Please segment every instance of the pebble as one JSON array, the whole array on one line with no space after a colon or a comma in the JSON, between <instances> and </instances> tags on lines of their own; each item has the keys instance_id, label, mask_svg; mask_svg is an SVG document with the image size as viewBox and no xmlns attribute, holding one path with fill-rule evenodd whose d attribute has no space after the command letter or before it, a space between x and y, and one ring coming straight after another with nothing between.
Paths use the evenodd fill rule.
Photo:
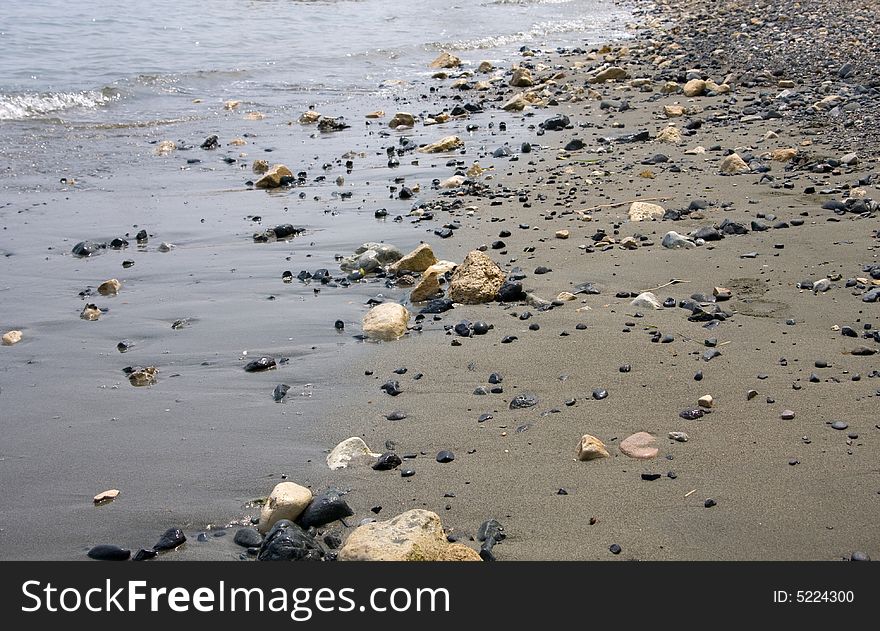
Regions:
<instances>
[{"instance_id":1,"label":"pebble","mask_svg":"<svg viewBox=\"0 0 880 631\"><path fill-rule=\"evenodd\" d=\"M871 560L868 554L860 551L856 551L851 554L850 561L862 562Z\"/></svg>"},{"instance_id":2,"label":"pebble","mask_svg":"<svg viewBox=\"0 0 880 631\"><path fill-rule=\"evenodd\" d=\"M602 400L608 397L608 392L604 389L595 389L592 393L592 397L596 400Z\"/></svg>"},{"instance_id":3,"label":"pebble","mask_svg":"<svg viewBox=\"0 0 880 631\"><path fill-rule=\"evenodd\" d=\"M391 396L398 396L402 391L399 382L395 380L390 380L381 386L380 389L384 391Z\"/></svg>"},{"instance_id":4,"label":"pebble","mask_svg":"<svg viewBox=\"0 0 880 631\"><path fill-rule=\"evenodd\" d=\"M705 508L709 508L713 507L717 505L717 502L713 499L710 498L705 500L704 505Z\"/></svg>"},{"instance_id":5,"label":"pebble","mask_svg":"<svg viewBox=\"0 0 880 631\"><path fill-rule=\"evenodd\" d=\"M404 412L400 411L393 411L385 416L386 420L395 421L403 420L407 418L407 416Z\"/></svg>"},{"instance_id":6,"label":"pebble","mask_svg":"<svg viewBox=\"0 0 880 631\"><path fill-rule=\"evenodd\" d=\"M455 458L454 454L450 451L445 450L439 452L436 457L436 461L439 463L447 463L452 462Z\"/></svg>"},{"instance_id":7,"label":"pebble","mask_svg":"<svg viewBox=\"0 0 880 631\"><path fill-rule=\"evenodd\" d=\"M406 469L401 469L400 472L401 477L411 477L411 476L415 475L415 470L408 468L404 468Z\"/></svg>"},{"instance_id":8,"label":"pebble","mask_svg":"<svg viewBox=\"0 0 880 631\"><path fill-rule=\"evenodd\" d=\"M132 558L133 561L144 561L152 559L158 556L158 551L150 549L150 550L140 548L137 552Z\"/></svg>"},{"instance_id":9,"label":"pebble","mask_svg":"<svg viewBox=\"0 0 880 631\"><path fill-rule=\"evenodd\" d=\"M779 417L783 420L791 420L795 418L795 412L791 410L785 409L787 410L783 410Z\"/></svg>"},{"instance_id":10,"label":"pebble","mask_svg":"<svg viewBox=\"0 0 880 631\"><path fill-rule=\"evenodd\" d=\"M250 361L244 368L245 372L261 372L267 370L274 369L276 366L276 362L274 358L270 357L262 357L258 359Z\"/></svg>"},{"instance_id":11,"label":"pebble","mask_svg":"<svg viewBox=\"0 0 880 631\"><path fill-rule=\"evenodd\" d=\"M387 452L381 455L380 455L376 463L372 465L372 469L379 471L390 470L399 466L402 462L400 456L393 452Z\"/></svg>"},{"instance_id":12,"label":"pebble","mask_svg":"<svg viewBox=\"0 0 880 631\"><path fill-rule=\"evenodd\" d=\"M831 424L832 428L836 430L844 430L848 428L848 424L842 421L836 421Z\"/></svg>"},{"instance_id":13,"label":"pebble","mask_svg":"<svg viewBox=\"0 0 880 631\"><path fill-rule=\"evenodd\" d=\"M538 404L538 398L530 394L519 394L509 403L509 409L522 409L532 407Z\"/></svg>"},{"instance_id":14,"label":"pebble","mask_svg":"<svg viewBox=\"0 0 880 631\"><path fill-rule=\"evenodd\" d=\"M186 542L186 537L182 531L178 528L172 527L165 531L157 543L153 546L153 550L160 551L170 550L178 547Z\"/></svg>"},{"instance_id":15,"label":"pebble","mask_svg":"<svg viewBox=\"0 0 880 631\"><path fill-rule=\"evenodd\" d=\"M680 442L688 442L689 438L688 434L684 432L674 431L668 433L668 438L675 441Z\"/></svg>"},{"instance_id":16,"label":"pebble","mask_svg":"<svg viewBox=\"0 0 880 631\"><path fill-rule=\"evenodd\" d=\"M101 544L93 547L88 551L87 556L92 559L106 561L124 561L129 559L132 552L128 549L124 549L118 546L106 544Z\"/></svg>"},{"instance_id":17,"label":"pebble","mask_svg":"<svg viewBox=\"0 0 880 631\"><path fill-rule=\"evenodd\" d=\"M612 554L617 555L621 553L622 549L620 545L616 544L612 544L609 548L609 550Z\"/></svg>"},{"instance_id":18,"label":"pebble","mask_svg":"<svg viewBox=\"0 0 880 631\"><path fill-rule=\"evenodd\" d=\"M245 548L258 547L261 545L263 538L256 529L250 528L240 528L235 534L233 539L234 543Z\"/></svg>"},{"instance_id":19,"label":"pebble","mask_svg":"<svg viewBox=\"0 0 880 631\"><path fill-rule=\"evenodd\" d=\"M298 524L304 528L319 527L355 514L354 512L337 490L333 489L315 497L296 520Z\"/></svg>"},{"instance_id":20,"label":"pebble","mask_svg":"<svg viewBox=\"0 0 880 631\"><path fill-rule=\"evenodd\" d=\"M273 400L277 402L281 402L285 397L290 389L290 386L286 384L278 384L273 391Z\"/></svg>"},{"instance_id":21,"label":"pebble","mask_svg":"<svg viewBox=\"0 0 880 631\"><path fill-rule=\"evenodd\" d=\"M686 420L696 420L702 418L705 414L704 410L697 408L690 408L680 412L679 415L682 418Z\"/></svg>"}]
</instances>

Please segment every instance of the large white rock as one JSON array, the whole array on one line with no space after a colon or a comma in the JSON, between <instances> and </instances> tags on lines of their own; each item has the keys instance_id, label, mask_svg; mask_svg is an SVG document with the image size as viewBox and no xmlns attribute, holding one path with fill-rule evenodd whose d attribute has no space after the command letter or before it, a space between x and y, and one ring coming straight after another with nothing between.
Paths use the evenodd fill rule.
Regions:
<instances>
[{"instance_id":1,"label":"large white rock","mask_svg":"<svg viewBox=\"0 0 880 631\"><path fill-rule=\"evenodd\" d=\"M380 454L373 453L362 439L358 437L351 437L339 443L326 458L327 466L332 470L347 468L352 461L359 459L368 459L377 458Z\"/></svg>"},{"instance_id":2,"label":"large white rock","mask_svg":"<svg viewBox=\"0 0 880 631\"><path fill-rule=\"evenodd\" d=\"M276 485L270 494L262 508L258 525L258 530L264 534L278 521L282 519L293 521L302 513L312 500L312 494L310 490L292 482L283 482Z\"/></svg>"},{"instance_id":3,"label":"large white rock","mask_svg":"<svg viewBox=\"0 0 880 631\"><path fill-rule=\"evenodd\" d=\"M436 513L420 509L412 509L387 521L370 523L359 527L348 537L338 556L338 561L481 561L480 557L476 551L462 544L448 542L439 517Z\"/></svg>"},{"instance_id":4,"label":"large white rock","mask_svg":"<svg viewBox=\"0 0 880 631\"><path fill-rule=\"evenodd\" d=\"M578 460L583 461L610 457L606 447L601 440L589 434L584 434L578 445L577 454Z\"/></svg>"},{"instance_id":5,"label":"large white rock","mask_svg":"<svg viewBox=\"0 0 880 631\"><path fill-rule=\"evenodd\" d=\"M363 328L364 334L373 339L389 341L398 339L403 336L406 332L410 314L408 310L398 303L386 302L372 308L363 318Z\"/></svg>"},{"instance_id":6,"label":"large white rock","mask_svg":"<svg viewBox=\"0 0 880 631\"><path fill-rule=\"evenodd\" d=\"M5 333L2 337L2 344L9 346L13 345L19 342L22 338L22 332L17 330L12 330Z\"/></svg>"},{"instance_id":7,"label":"large white rock","mask_svg":"<svg viewBox=\"0 0 880 631\"><path fill-rule=\"evenodd\" d=\"M642 221L657 218L661 218L665 215L665 210L662 206L652 203L635 201L631 204L628 213L630 221Z\"/></svg>"},{"instance_id":8,"label":"large white rock","mask_svg":"<svg viewBox=\"0 0 880 631\"><path fill-rule=\"evenodd\" d=\"M643 292L630 302L631 306L642 308L661 309L662 305L657 298L656 295L651 292Z\"/></svg>"}]
</instances>

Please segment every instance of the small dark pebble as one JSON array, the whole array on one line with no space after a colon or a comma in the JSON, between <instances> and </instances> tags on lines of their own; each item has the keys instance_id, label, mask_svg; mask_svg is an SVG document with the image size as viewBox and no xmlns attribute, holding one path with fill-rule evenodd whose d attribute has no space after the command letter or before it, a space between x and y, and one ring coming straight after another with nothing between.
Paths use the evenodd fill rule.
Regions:
<instances>
[{"instance_id":1,"label":"small dark pebble","mask_svg":"<svg viewBox=\"0 0 880 631\"><path fill-rule=\"evenodd\" d=\"M124 561L129 559L131 555L131 551L114 545L103 544L92 547L88 552L87 556L92 559L106 561Z\"/></svg>"},{"instance_id":2,"label":"small dark pebble","mask_svg":"<svg viewBox=\"0 0 880 631\"><path fill-rule=\"evenodd\" d=\"M395 452L386 452L379 457L376 463L372 465L372 469L379 471L390 470L399 466L402 462L400 457Z\"/></svg>"},{"instance_id":3,"label":"small dark pebble","mask_svg":"<svg viewBox=\"0 0 880 631\"><path fill-rule=\"evenodd\" d=\"M617 555L621 553L622 549L620 545L616 544L612 544L609 548L609 550L612 554Z\"/></svg>"},{"instance_id":4,"label":"small dark pebble","mask_svg":"<svg viewBox=\"0 0 880 631\"><path fill-rule=\"evenodd\" d=\"M455 458L454 454L450 451L445 450L438 453L435 460L439 463L447 463L452 462Z\"/></svg>"},{"instance_id":5,"label":"small dark pebble","mask_svg":"<svg viewBox=\"0 0 880 631\"><path fill-rule=\"evenodd\" d=\"M717 502L713 499L710 498L705 500L704 505L705 508L709 508L713 507L717 505Z\"/></svg>"}]
</instances>

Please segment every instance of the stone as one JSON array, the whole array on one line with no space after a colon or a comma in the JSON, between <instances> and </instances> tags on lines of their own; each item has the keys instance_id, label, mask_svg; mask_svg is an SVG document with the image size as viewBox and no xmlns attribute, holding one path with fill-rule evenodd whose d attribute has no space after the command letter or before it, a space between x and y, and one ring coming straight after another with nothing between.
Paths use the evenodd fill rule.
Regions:
<instances>
[{"instance_id":1,"label":"stone","mask_svg":"<svg viewBox=\"0 0 880 631\"><path fill-rule=\"evenodd\" d=\"M686 83L682 89L685 96L690 97L700 96L703 95L707 88L707 82L701 79L692 79Z\"/></svg>"},{"instance_id":2,"label":"stone","mask_svg":"<svg viewBox=\"0 0 880 631\"><path fill-rule=\"evenodd\" d=\"M299 117L298 122L303 125L316 123L320 120L322 116L320 113L313 110L310 110L305 112Z\"/></svg>"},{"instance_id":3,"label":"stone","mask_svg":"<svg viewBox=\"0 0 880 631\"><path fill-rule=\"evenodd\" d=\"M597 73L589 79L589 82L594 84L607 82L608 81L616 81L628 79L629 75L624 68L612 66Z\"/></svg>"},{"instance_id":4,"label":"stone","mask_svg":"<svg viewBox=\"0 0 880 631\"><path fill-rule=\"evenodd\" d=\"M151 548L156 551L163 551L175 549L186 542L186 537L182 530L176 527L172 527L165 531L160 538L158 542Z\"/></svg>"},{"instance_id":5,"label":"stone","mask_svg":"<svg viewBox=\"0 0 880 631\"><path fill-rule=\"evenodd\" d=\"M296 524L287 519L279 519L267 533L260 547L257 557L258 561L322 561L325 556L325 551L321 544L313 537Z\"/></svg>"},{"instance_id":6,"label":"stone","mask_svg":"<svg viewBox=\"0 0 880 631\"><path fill-rule=\"evenodd\" d=\"M455 175L445 180L440 183L440 188L446 189L457 188L463 184L467 179L463 176L459 175Z\"/></svg>"},{"instance_id":7,"label":"stone","mask_svg":"<svg viewBox=\"0 0 880 631\"><path fill-rule=\"evenodd\" d=\"M656 295L651 292L643 292L635 297L630 303L630 305L638 308L655 309L655 310L662 309L662 305L656 296Z\"/></svg>"},{"instance_id":8,"label":"stone","mask_svg":"<svg viewBox=\"0 0 880 631\"><path fill-rule=\"evenodd\" d=\"M668 126L656 135L655 141L671 144L678 145L682 143L683 139L681 131L677 128L672 126Z\"/></svg>"},{"instance_id":9,"label":"stone","mask_svg":"<svg viewBox=\"0 0 880 631\"><path fill-rule=\"evenodd\" d=\"M423 274L419 282L412 290L410 296L410 301L414 303L418 302L422 302L430 300L441 293L442 291L439 281L441 274L436 270L428 268Z\"/></svg>"},{"instance_id":10,"label":"stone","mask_svg":"<svg viewBox=\"0 0 880 631\"><path fill-rule=\"evenodd\" d=\"M664 236L661 242L662 246L669 249L690 249L696 247L696 243L681 235L674 231L669 231Z\"/></svg>"},{"instance_id":11,"label":"stone","mask_svg":"<svg viewBox=\"0 0 880 631\"><path fill-rule=\"evenodd\" d=\"M724 301L729 300L732 296L732 290L724 287L717 287L717 286L713 288L713 295L717 301Z\"/></svg>"},{"instance_id":12,"label":"stone","mask_svg":"<svg viewBox=\"0 0 880 631\"><path fill-rule=\"evenodd\" d=\"M485 74L493 71L495 68L494 64L491 61L485 60L479 63L478 72Z\"/></svg>"},{"instance_id":13,"label":"stone","mask_svg":"<svg viewBox=\"0 0 880 631\"><path fill-rule=\"evenodd\" d=\"M635 201L631 204L628 213L630 221L642 221L657 218L662 218L666 211L662 206L652 203Z\"/></svg>"},{"instance_id":14,"label":"stone","mask_svg":"<svg viewBox=\"0 0 880 631\"><path fill-rule=\"evenodd\" d=\"M269 169L262 177L255 182L255 187L267 189L277 188L283 185L287 178L293 179L293 174L288 167L282 164L276 164Z\"/></svg>"},{"instance_id":15,"label":"stone","mask_svg":"<svg viewBox=\"0 0 880 631\"><path fill-rule=\"evenodd\" d=\"M529 102L522 93L518 93L505 102L501 109L508 111L521 111L530 104Z\"/></svg>"},{"instance_id":16,"label":"stone","mask_svg":"<svg viewBox=\"0 0 880 631\"><path fill-rule=\"evenodd\" d=\"M257 547L262 546L263 538L257 530L253 528L241 528L236 531L233 539L234 543L245 548Z\"/></svg>"},{"instance_id":17,"label":"stone","mask_svg":"<svg viewBox=\"0 0 880 631\"><path fill-rule=\"evenodd\" d=\"M513 75L508 85L515 87L530 87L534 85L534 81L530 72L529 69L522 67L518 67L513 70Z\"/></svg>"},{"instance_id":18,"label":"stone","mask_svg":"<svg viewBox=\"0 0 880 631\"><path fill-rule=\"evenodd\" d=\"M429 244L421 244L411 252L388 266L388 272L399 273L405 271L419 272L420 273L425 271L430 267L439 262Z\"/></svg>"},{"instance_id":19,"label":"stone","mask_svg":"<svg viewBox=\"0 0 880 631\"><path fill-rule=\"evenodd\" d=\"M2 344L8 346L14 345L21 341L23 335L21 331L17 330L12 330L5 333L2 337Z\"/></svg>"},{"instance_id":20,"label":"stone","mask_svg":"<svg viewBox=\"0 0 880 631\"><path fill-rule=\"evenodd\" d=\"M577 296L570 292L564 291L557 294L556 300L565 302L569 301L573 301L577 299Z\"/></svg>"},{"instance_id":21,"label":"stone","mask_svg":"<svg viewBox=\"0 0 880 631\"><path fill-rule=\"evenodd\" d=\"M599 439L589 434L584 434L578 444L577 453L577 459L580 461L586 461L590 460L611 457L604 443Z\"/></svg>"},{"instance_id":22,"label":"stone","mask_svg":"<svg viewBox=\"0 0 880 631\"><path fill-rule=\"evenodd\" d=\"M453 272L449 284L449 298L456 302L466 304L477 304L493 301L504 283L506 276L502 269L488 256L478 250L474 250L467 255L463 263Z\"/></svg>"},{"instance_id":23,"label":"stone","mask_svg":"<svg viewBox=\"0 0 880 631\"><path fill-rule=\"evenodd\" d=\"M377 458L380 454L372 452L360 437L351 437L341 442L335 447L331 451L326 460L328 468L332 470L337 470L346 468L354 461L364 459L364 460Z\"/></svg>"},{"instance_id":24,"label":"stone","mask_svg":"<svg viewBox=\"0 0 880 631\"><path fill-rule=\"evenodd\" d=\"M392 451L388 451L380 456L372 466L373 470L380 471L392 470L394 469L402 464L402 460L399 455Z\"/></svg>"},{"instance_id":25,"label":"stone","mask_svg":"<svg viewBox=\"0 0 880 631\"><path fill-rule=\"evenodd\" d=\"M410 314L408 310L400 304L391 302L385 302L372 308L364 315L362 326L364 334L373 339L388 341L399 339L406 333Z\"/></svg>"},{"instance_id":26,"label":"stone","mask_svg":"<svg viewBox=\"0 0 880 631\"><path fill-rule=\"evenodd\" d=\"M405 112L397 112L388 123L390 128L407 127L414 127L415 123L415 118L412 114Z\"/></svg>"},{"instance_id":27,"label":"stone","mask_svg":"<svg viewBox=\"0 0 880 631\"><path fill-rule=\"evenodd\" d=\"M444 51L430 63L429 67L434 68L439 68L448 69L455 68L461 65L461 58Z\"/></svg>"},{"instance_id":28,"label":"stone","mask_svg":"<svg viewBox=\"0 0 880 631\"><path fill-rule=\"evenodd\" d=\"M101 504L108 503L113 500L119 495L120 491L116 489L111 489L102 492L94 496L93 501L96 504Z\"/></svg>"},{"instance_id":29,"label":"stone","mask_svg":"<svg viewBox=\"0 0 880 631\"><path fill-rule=\"evenodd\" d=\"M87 556L92 559L106 561L124 561L129 559L131 555L131 551L114 545L103 544L92 547L88 552Z\"/></svg>"},{"instance_id":30,"label":"stone","mask_svg":"<svg viewBox=\"0 0 880 631\"><path fill-rule=\"evenodd\" d=\"M128 378L131 384L136 387L142 387L154 385L157 380L158 369L152 365L144 368L140 368L133 370L128 374Z\"/></svg>"},{"instance_id":31,"label":"stone","mask_svg":"<svg viewBox=\"0 0 880 631\"><path fill-rule=\"evenodd\" d=\"M294 521L306 508L312 500L312 494L310 490L293 482L281 482L275 486L262 507L257 528L259 532L265 534L278 520L287 520Z\"/></svg>"},{"instance_id":32,"label":"stone","mask_svg":"<svg viewBox=\"0 0 880 631\"><path fill-rule=\"evenodd\" d=\"M358 247L350 257L343 258L340 267L343 271L350 272L361 271L365 274L374 272L393 263L402 258L403 254L399 249L392 245L373 242L367 242Z\"/></svg>"},{"instance_id":33,"label":"stone","mask_svg":"<svg viewBox=\"0 0 880 631\"><path fill-rule=\"evenodd\" d=\"M80 315L81 319L89 321L95 321L99 319L101 315L101 311L93 304L87 304L83 309Z\"/></svg>"},{"instance_id":34,"label":"stone","mask_svg":"<svg viewBox=\"0 0 880 631\"><path fill-rule=\"evenodd\" d=\"M370 119L377 119L382 118L385 116L385 112L382 110L376 110L365 115L365 118Z\"/></svg>"},{"instance_id":35,"label":"stone","mask_svg":"<svg viewBox=\"0 0 880 631\"><path fill-rule=\"evenodd\" d=\"M707 394L702 396L698 400L698 406L705 408L712 408L714 404L714 400L712 396Z\"/></svg>"},{"instance_id":36,"label":"stone","mask_svg":"<svg viewBox=\"0 0 880 631\"><path fill-rule=\"evenodd\" d=\"M98 293L105 296L110 295L116 295L121 287L120 281L114 278L109 280L105 281L99 285L97 289Z\"/></svg>"},{"instance_id":37,"label":"stone","mask_svg":"<svg viewBox=\"0 0 880 631\"><path fill-rule=\"evenodd\" d=\"M457 136L452 135L443 138L438 141L419 148L418 151L422 153L437 153L453 151L460 148L464 145L463 141Z\"/></svg>"},{"instance_id":38,"label":"stone","mask_svg":"<svg viewBox=\"0 0 880 631\"><path fill-rule=\"evenodd\" d=\"M773 161L782 162L787 162L789 161L798 155L798 149L794 148L785 148L783 149L776 149L771 152L770 156Z\"/></svg>"},{"instance_id":39,"label":"stone","mask_svg":"<svg viewBox=\"0 0 880 631\"><path fill-rule=\"evenodd\" d=\"M435 513L420 509L412 509L387 521L369 523L358 527L348 538L339 553L338 560L343 561L479 561L480 557L477 552L460 543L449 543L443 529L439 516Z\"/></svg>"},{"instance_id":40,"label":"stone","mask_svg":"<svg viewBox=\"0 0 880 631\"><path fill-rule=\"evenodd\" d=\"M167 155L171 153L177 149L177 144L173 141L167 140L163 140L157 144L153 152L157 156L163 156Z\"/></svg>"},{"instance_id":41,"label":"stone","mask_svg":"<svg viewBox=\"0 0 880 631\"><path fill-rule=\"evenodd\" d=\"M729 175L735 175L749 173L751 170L748 165L736 152L727 156L720 163L719 169L722 174Z\"/></svg>"},{"instance_id":42,"label":"stone","mask_svg":"<svg viewBox=\"0 0 880 631\"><path fill-rule=\"evenodd\" d=\"M668 438L675 441L680 442L688 442L689 438L688 434L684 432L674 431L668 433Z\"/></svg>"},{"instance_id":43,"label":"stone","mask_svg":"<svg viewBox=\"0 0 880 631\"><path fill-rule=\"evenodd\" d=\"M562 229L564 230L559 230L555 232L554 237L558 239L568 239L570 236L570 231L568 230Z\"/></svg>"},{"instance_id":44,"label":"stone","mask_svg":"<svg viewBox=\"0 0 880 631\"><path fill-rule=\"evenodd\" d=\"M263 174L267 172L270 167L269 162L263 159L255 159L252 164L252 169L253 173L258 174Z\"/></svg>"},{"instance_id":45,"label":"stone","mask_svg":"<svg viewBox=\"0 0 880 631\"><path fill-rule=\"evenodd\" d=\"M274 369L276 368L277 364L274 358L270 357L261 357L247 363L244 367L245 372L261 372Z\"/></svg>"},{"instance_id":46,"label":"stone","mask_svg":"<svg viewBox=\"0 0 880 631\"><path fill-rule=\"evenodd\" d=\"M319 527L340 519L354 515L353 511L337 490L332 489L314 498L299 517L297 521L300 526L304 528Z\"/></svg>"},{"instance_id":47,"label":"stone","mask_svg":"<svg viewBox=\"0 0 880 631\"><path fill-rule=\"evenodd\" d=\"M654 436L646 432L639 432L629 436L622 441L619 446L620 451L625 455L631 458L638 459L651 459L656 457L659 453Z\"/></svg>"},{"instance_id":48,"label":"stone","mask_svg":"<svg viewBox=\"0 0 880 631\"><path fill-rule=\"evenodd\" d=\"M685 108L680 105L663 105L663 111L664 115L668 118L681 117L685 114Z\"/></svg>"}]
</instances>

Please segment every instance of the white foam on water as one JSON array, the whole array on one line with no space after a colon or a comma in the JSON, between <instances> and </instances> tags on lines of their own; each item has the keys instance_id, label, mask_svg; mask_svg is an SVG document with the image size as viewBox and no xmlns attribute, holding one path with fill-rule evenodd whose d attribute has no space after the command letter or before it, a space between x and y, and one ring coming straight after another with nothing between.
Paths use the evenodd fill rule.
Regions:
<instances>
[{"instance_id":1,"label":"white foam on water","mask_svg":"<svg viewBox=\"0 0 880 631\"><path fill-rule=\"evenodd\" d=\"M76 108L93 109L103 106L117 98L116 94L108 94L98 91L82 91L78 92L24 93L16 94L0 94L0 120L20 120L37 117L41 117L47 114Z\"/></svg>"}]
</instances>

